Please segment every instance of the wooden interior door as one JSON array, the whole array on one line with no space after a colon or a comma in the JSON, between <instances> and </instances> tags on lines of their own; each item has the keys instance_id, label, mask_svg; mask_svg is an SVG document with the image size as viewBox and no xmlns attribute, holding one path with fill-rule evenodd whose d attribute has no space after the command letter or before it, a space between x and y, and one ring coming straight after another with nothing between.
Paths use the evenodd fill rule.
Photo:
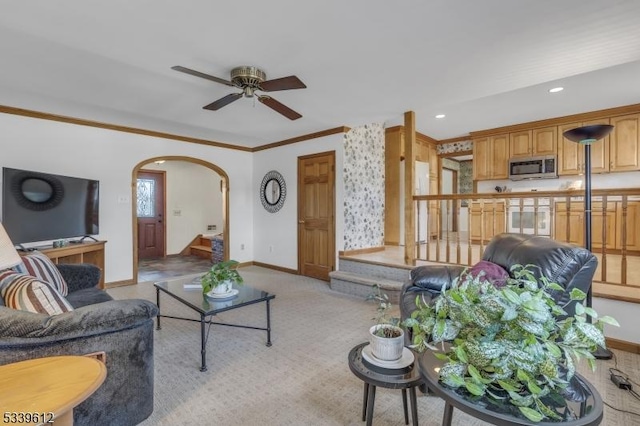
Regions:
<instances>
[{"instance_id":1,"label":"wooden interior door","mask_svg":"<svg viewBox=\"0 0 640 426\"><path fill-rule=\"evenodd\" d=\"M137 176L137 222L138 244L138 259L145 259L165 257L165 229L166 225L165 216L165 172L161 171L141 170Z\"/></svg>"},{"instance_id":2,"label":"wooden interior door","mask_svg":"<svg viewBox=\"0 0 640 426\"><path fill-rule=\"evenodd\" d=\"M329 272L334 270L335 256L335 156L335 152L328 152L298 158L298 247L299 271L303 275L329 281Z\"/></svg>"}]
</instances>

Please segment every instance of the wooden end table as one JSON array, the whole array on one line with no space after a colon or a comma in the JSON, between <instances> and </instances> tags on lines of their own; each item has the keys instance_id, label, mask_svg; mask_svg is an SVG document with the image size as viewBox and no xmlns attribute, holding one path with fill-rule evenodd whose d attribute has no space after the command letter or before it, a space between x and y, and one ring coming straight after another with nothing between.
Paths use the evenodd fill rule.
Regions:
<instances>
[{"instance_id":1,"label":"wooden end table","mask_svg":"<svg viewBox=\"0 0 640 426\"><path fill-rule=\"evenodd\" d=\"M0 366L0 413L4 424L18 424L41 425L54 423L58 426L73 425L73 408L81 403L100 387L106 377L106 366L100 361L94 358L82 356L56 356L28 360Z\"/></svg>"}]
</instances>

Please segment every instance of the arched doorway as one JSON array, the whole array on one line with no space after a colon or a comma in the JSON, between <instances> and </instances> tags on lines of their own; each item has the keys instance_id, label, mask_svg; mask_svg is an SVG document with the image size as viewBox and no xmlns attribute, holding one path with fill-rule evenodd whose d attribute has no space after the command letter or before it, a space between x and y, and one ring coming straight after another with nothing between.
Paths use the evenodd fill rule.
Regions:
<instances>
[{"instance_id":1,"label":"arched doorway","mask_svg":"<svg viewBox=\"0 0 640 426\"><path fill-rule=\"evenodd\" d=\"M138 258L138 232L137 209L137 179L138 173L145 165L159 161L179 161L188 162L200 165L212 170L220 176L221 180L223 225L224 251L224 259L229 259L229 198L229 180L228 176L224 170L215 164L200 159L184 156L163 156L147 159L137 164L132 171L131 189L132 211L132 234L133 256L132 262L133 266L133 276L137 278L139 265Z\"/></svg>"}]
</instances>

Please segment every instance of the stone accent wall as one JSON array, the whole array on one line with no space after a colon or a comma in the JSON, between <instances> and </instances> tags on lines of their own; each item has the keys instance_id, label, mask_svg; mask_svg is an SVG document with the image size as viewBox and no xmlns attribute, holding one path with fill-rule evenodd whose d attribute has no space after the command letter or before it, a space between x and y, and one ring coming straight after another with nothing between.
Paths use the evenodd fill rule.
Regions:
<instances>
[{"instance_id":1,"label":"stone accent wall","mask_svg":"<svg viewBox=\"0 0 640 426\"><path fill-rule=\"evenodd\" d=\"M385 151L384 128L382 124L374 123L351 129L344 137L344 251L383 246L384 242L385 158Z\"/></svg>"},{"instance_id":2,"label":"stone accent wall","mask_svg":"<svg viewBox=\"0 0 640 426\"><path fill-rule=\"evenodd\" d=\"M462 161L459 163L460 169L458 177L459 183L459 193L473 193L473 163L470 159L466 161ZM466 200L462 202L462 206L465 207L468 205Z\"/></svg>"},{"instance_id":3,"label":"stone accent wall","mask_svg":"<svg viewBox=\"0 0 640 426\"><path fill-rule=\"evenodd\" d=\"M473 149L473 141L462 141L460 142L455 142L451 143L441 144L436 147L437 153L438 155L458 152L469 151Z\"/></svg>"}]
</instances>

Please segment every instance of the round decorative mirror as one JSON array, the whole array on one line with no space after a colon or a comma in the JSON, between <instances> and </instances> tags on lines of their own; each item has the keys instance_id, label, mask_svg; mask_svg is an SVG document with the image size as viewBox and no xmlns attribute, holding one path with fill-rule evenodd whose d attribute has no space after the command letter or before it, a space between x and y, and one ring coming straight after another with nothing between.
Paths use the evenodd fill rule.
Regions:
<instances>
[{"instance_id":1,"label":"round decorative mirror","mask_svg":"<svg viewBox=\"0 0 640 426\"><path fill-rule=\"evenodd\" d=\"M12 180L10 186L13 195L18 204L27 209L35 211L41 211L50 209L56 207L62 200L64 196L64 188L61 182L53 176L42 173L32 172L23 172L16 175Z\"/></svg>"},{"instance_id":2,"label":"round decorative mirror","mask_svg":"<svg viewBox=\"0 0 640 426\"><path fill-rule=\"evenodd\" d=\"M49 201L53 195L53 188L50 183L44 180L36 178L28 178L23 181L21 185L21 191L24 197L30 201L36 203L41 203Z\"/></svg>"},{"instance_id":3,"label":"round decorative mirror","mask_svg":"<svg viewBox=\"0 0 640 426\"><path fill-rule=\"evenodd\" d=\"M281 209L284 203L286 196L286 187L284 179L280 173L276 171L269 171L264 177L261 183L260 190L260 196L261 202L264 208L271 213L275 213Z\"/></svg>"}]
</instances>

